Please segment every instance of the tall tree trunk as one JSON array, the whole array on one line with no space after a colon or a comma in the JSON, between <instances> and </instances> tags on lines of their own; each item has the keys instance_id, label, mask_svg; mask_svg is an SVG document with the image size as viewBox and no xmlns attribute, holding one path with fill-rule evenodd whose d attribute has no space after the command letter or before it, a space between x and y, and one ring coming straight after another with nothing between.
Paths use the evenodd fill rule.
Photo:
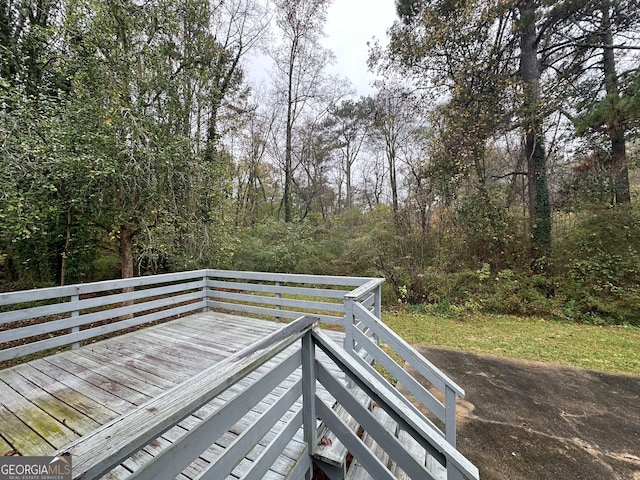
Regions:
<instances>
[{"instance_id":1,"label":"tall tree trunk","mask_svg":"<svg viewBox=\"0 0 640 480\"><path fill-rule=\"evenodd\" d=\"M134 277L133 246L133 239L135 234L129 226L125 225L121 225L120 230L120 246L121 268L121 278L125 279ZM121 307L130 306L134 304L133 300L123 301ZM126 287L121 290L122 293L127 293L135 291L133 287ZM121 320L132 318L134 314L129 314L121 317Z\"/></svg>"},{"instance_id":2,"label":"tall tree trunk","mask_svg":"<svg viewBox=\"0 0 640 480\"><path fill-rule=\"evenodd\" d=\"M346 163L345 167L346 185L346 204L347 210L351 210L353 206L352 177L352 168L353 162L351 159L350 147L348 144L346 147Z\"/></svg>"},{"instance_id":3,"label":"tall tree trunk","mask_svg":"<svg viewBox=\"0 0 640 480\"><path fill-rule=\"evenodd\" d=\"M397 181L396 156L396 151L395 146L392 139L387 139L387 158L389 170L389 178L392 196L392 208L395 220L398 221L399 205Z\"/></svg>"},{"instance_id":4,"label":"tall tree trunk","mask_svg":"<svg viewBox=\"0 0 640 480\"><path fill-rule=\"evenodd\" d=\"M120 246L121 268L121 278L132 278L134 275L133 248L133 239L135 234L131 228L125 224L120 227Z\"/></svg>"},{"instance_id":5,"label":"tall tree trunk","mask_svg":"<svg viewBox=\"0 0 640 480\"><path fill-rule=\"evenodd\" d=\"M525 93L525 111L524 115L525 137L525 150L524 154L527 161L527 175L528 181L530 226L533 243L533 260L539 260L548 257L551 252L551 215L547 174L547 161L544 143L543 122L544 118L541 112L540 73L537 54L538 46L538 39L536 25L536 0L525 0L520 7L521 26L520 45L521 50L520 65L520 75L524 83Z\"/></svg>"},{"instance_id":6,"label":"tall tree trunk","mask_svg":"<svg viewBox=\"0 0 640 480\"><path fill-rule=\"evenodd\" d=\"M68 254L71 241L71 233L72 209L68 208L66 217L65 230L65 238L62 250L60 253L60 262L59 281L59 285L61 286L65 285L66 278L67 262Z\"/></svg>"},{"instance_id":7,"label":"tall tree trunk","mask_svg":"<svg viewBox=\"0 0 640 480\"><path fill-rule=\"evenodd\" d=\"M296 37L293 42L290 51L288 77L286 138L285 151L285 162L284 169L285 176L283 194L284 222L292 222L292 213L291 198L292 194L291 189L293 181L292 154L292 140L294 117L294 104L295 102L293 89L294 77L294 72L298 40Z\"/></svg>"},{"instance_id":8,"label":"tall tree trunk","mask_svg":"<svg viewBox=\"0 0 640 480\"><path fill-rule=\"evenodd\" d=\"M289 119L290 113L288 113L288 117L286 129L285 163L285 176L283 193L284 222L292 222L291 188L293 182L292 167L292 124ZM291 103L288 109L291 110Z\"/></svg>"},{"instance_id":9,"label":"tall tree trunk","mask_svg":"<svg viewBox=\"0 0 640 480\"><path fill-rule=\"evenodd\" d=\"M630 203L630 191L624 127L622 123L624 120L616 110L619 100L619 90L611 26L610 9L610 2L605 1L602 6L602 22L601 26L603 47L603 65L606 93L613 103L612 120L608 127L608 133L611 145L610 156L606 165L611 179L613 196L612 203Z\"/></svg>"}]
</instances>

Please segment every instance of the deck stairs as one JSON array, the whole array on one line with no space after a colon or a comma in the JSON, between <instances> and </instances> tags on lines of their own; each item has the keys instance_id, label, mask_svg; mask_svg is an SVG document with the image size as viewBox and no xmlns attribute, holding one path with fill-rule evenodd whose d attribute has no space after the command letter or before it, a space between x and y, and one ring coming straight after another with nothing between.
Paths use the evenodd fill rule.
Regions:
<instances>
[{"instance_id":1,"label":"deck stairs","mask_svg":"<svg viewBox=\"0 0 640 480\"><path fill-rule=\"evenodd\" d=\"M330 480L376 480L362 463L353 457L346 446L339 439L325 424L321 423L318 429L318 441L314 456L316 464ZM401 429L396 421L373 401L366 393L356 386L351 386L350 391L354 398L365 408L369 410L380 425L402 445L405 450L428 470L434 480L447 480L447 470L439 463L406 431ZM374 437L363 430L361 426L349 413L343 406L336 402L333 406L335 413L352 432L361 437L363 442L397 480L411 480L410 476L406 473L391 459L384 446L377 443Z\"/></svg>"},{"instance_id":2,"label":"deck stairs","mask_svg":"<svg viewBox=\"0 0 640 480\"><path fill-rule=\"evenodd\" d=\"M434 480L447 480L447 475L446 470L436 461L405 431L399 429L398 424L382 409L374 406L372 411L374 416L378 421L382 425L394 436L395 436L404 447L415 459L425 466L432 476ZM378 444L374 438L365 433L363 437L364 444L368 446L376 456L389 470L398 480L410 480L411 477L406 474L390 457L383 446ZM345 480L375 480L358 460L353 460L345 476Z\"/></svg>"}]
</instances>

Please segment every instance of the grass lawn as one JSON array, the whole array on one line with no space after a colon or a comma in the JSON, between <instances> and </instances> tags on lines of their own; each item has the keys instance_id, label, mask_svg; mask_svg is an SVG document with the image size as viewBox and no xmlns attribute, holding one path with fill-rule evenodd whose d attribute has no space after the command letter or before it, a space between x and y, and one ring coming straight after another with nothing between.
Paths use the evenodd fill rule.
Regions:
<instances>
[{"instance_id":1,"label":"grass lawn","mask_svg":"<svg viewBox=\"0 0 640 480\"><path fill-rule=\"evenodd\" d=\"M640 328L617 326L596 326L556 322L538 318L524 318L500 315L476 315L462 319L445 318L410 312L383 312L383 321L408 342L421 345L554 363L614 373L640 376Z\"/></svg>"}]
</instances>

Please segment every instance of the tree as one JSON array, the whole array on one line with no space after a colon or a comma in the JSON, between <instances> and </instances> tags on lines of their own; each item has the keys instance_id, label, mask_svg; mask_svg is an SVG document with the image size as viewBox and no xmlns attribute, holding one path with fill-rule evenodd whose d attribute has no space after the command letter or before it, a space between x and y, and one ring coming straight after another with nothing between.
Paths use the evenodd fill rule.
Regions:
<instances>
[{"instance_id":1,"label":"tree","mask_svg":"<svg viewBox=\"0 0 640 480\"><path fill-rule=\"evenodd\" d=\"M259 213L270 206L275 195L275 188L271 178L275 176L266 158L270 131L275 121L273 116L269 117L260 113L256 104L256 108L251 109L251 113L245 125L236 136L234 152L237 159L236 168L236 225L243 226L252 226L258 223L263 218Z\"/></svg>"},{"instance_id":2,"label":"tree","mask_svg":"<svg viewBox=\"0 0 640 480\"><path fill-rule=\"evenodd\" d=\"M578 73L575 68L576 63L566 64L565 59L572 56L573 41L567 40L565 27L586 11L589 2L562 1L551 4L534 0L456 3L444 0L414 2L401 0L397 3L401 21L394 24L386 68L400 68L424 86L436 85L448 98L447 102L464 120L457 123L465 125L475 146L466 143L472 152L477 174L485 142L489 139L516 129L521 132L528 187L528 204L533 260L549 257L551 245L551 207L549 190L547 138L545 132L545 122L562 106L558 99L567 94L568 86ZM374 52L373 60L385 58L379 49ZM515 167L514 176L522 173Z\"/></svg>"},{"instance_id":3,"label":"tree","mask_svg":"<svg viewBox=\"0 0 640 480\"><path fill-rule=\"evenodd\" d=\"M411 141L411 134L418 125L421 117L416 99L406 90L398 86L391 86L380 90L374 100L374 105L372 131L373 142L378 145L385 154L391 198L392 210L397 221L399 210L399 165L402 145Z\"/></svg>"},{"instance_id":4,"label":"tree","mask_svg":"<svg viewBox=\"0 0 640 480\"><path fill-rule=\"evenodd\" d=\"M70 87L68 80L69 68L64 59L59 25L61 6L60 2L41 0L37 1L0 2L0 132L1 146L0 155L4 189L0 196L0 219L4 236L3 249L13 265L23 265L35 281L54 278L64 284L71 237L71 211L73 202L78 200L74 195L72 175L68 172L68 158L61 154L60 142L66 130L63 118Z\"/></svg>"},{"instance_id":5,"label":"tree","mask_svg":"<svg viewBox=\"0 0 640 480\"><path fill-rule=\"evenodd\" d=\"M276 22L283 35L283 43L275 54L276 68L283 74L284 84L282 90L284 94L284 105L286 111L284 157L283 163L284 179L282 202L285 222L292 221L292 191L294 175L293 142L294 128L303 110L320 95L324 79L322 73L333 58L319 43L330 0L275 0Z\"/></svg>"},{"instance_id":6,"label":"tree","mask_svg":"<svg viewBox=\"0 0 640 480\"><path fill-rule=\"evenodd\" d=\"M549 256L551 247L551 211L547 173L547 157L545 149L544 124L545 113L542 101L540 80L542 75L538 53L540 41L539 29L547 28L546 26L540 27L536 21L540 14L537 0L525 0L517 6L519 15L516 21L519 26L519 42L520 46L519 75L523 83L522 122L524 134L524 153L527 163L527 172L529 199L529 212L534 250L533 259L542 259Z\"/></svg>"},{"instance_id":7,"label":"tree","mask_svg":"<svg viewBox=\"0 0 640 480\"><path fill-rule=\"evenodd\" d=\"M324 128L331 131L330 138L333 147L340 151L340 171L344 174L345 194L344 208L350 209L354 206L353 175L353 167L359 156L360 152L369 132L374 111L373 99L369 97L364 97L356 101L349 99L343 101L329 110L329 116L324 124ZM340 200L342 189L341 183L338 187Z\"/></svg>"},{"instance_id":8,"label":"tree","mask_svg":"<svg viewBox=\"0 0 640 480\"><path fill-rule=\"evenodd\" d=\"M57 55L59 53L56 47L56 23L59 18L62 2L54 0L15 1L1 0L0 6L0 75L7 80L24 86L27 95L37 96L44 93L54 95L58 89L65 88L64 72L59 70L61 62Z\"/></svg>"},{"instance_id":9,"label":"tree","mask_svg":"<svg viewBox=\"0 0 640 480\"><path fill-rule=\"evenodd\" d=\"M220 93L220 70L210 63L212 53L220 56L220 48L210 27L212 7L208 1L192 0L183 5L161 0L142 4L126 1L104 3L78 0L68 6L70 43L78 69L74 77L74 103L70 113L70 123L85 136L84 148L92 150L92 161L83 173L86 179L87 208L81 213L83 217L102 228L116 242L121 259L123 278L134 275L134 254L136 239L143 235L151 242L154 230L161 232L165 239L158 248L171 249L170 237L183 246L199 233L204 239L208 233L198 228L216 216L215 211L221 208L218 198L223 198L224 171L207 156L212 147L212 117L219 118L216 102L231 90ZM208 118L202 149L199 127L205 114ZM216 152L217 164L228 164L224 152ZM191 34L188 46L182 39Z\"/></svg>"},{"instance_id":10,"label":"tree","mask_svg":"<svg viewBox=\"0 0 640 480\"><path fill-rule=\"evenodd\" d=\"M299 130L298 139L301 143L296 156L296 162L300 167L301 173L294 178L294 185L301 204L299 218L303 221L311 211L319 211L322 218L326 220L333 209L335 193L329 184L329 171L333 166L332 152L333 148L321 123L311 118L306 120Z\"/></svg>"},{"instance_id":11,"label":"tree","mask_svg":"<svg viewBox=\"0 0 640 480\"><path fill-rule=\"evenodd\" d=\"M370 212L377 207L386 204L385 191L386 193L387 172L385 155L374 148L367 157L367 162L364 163L362 170L362 181L361 194L362 198L361 202Z\"/></svg>"},{"instance_id":12,"label":"tree","mask_svg":"<svg viewBox=\"0 0 640 480\"><path fill-rule=\"evenodd\" d=\"M573 44L578 51L589 52L581 60L583 87L577 91L579 111L575 119L578 135L595 137L602 136L606 137L608 142L608 152L600 155L602 159L602 164L607 173L611 204L628 203L630 199L628 160L626 149L626 134L632 129L633 114L627 107L635 94L626 86L634 84L631 80L638 69L632 59L628 58L628 53L637 49L637 29L640 25L640 21L636 14L640 6L637 0L599 0L590 3L581 15L577 17L571 27L576 33Z\"/></svg>"}]
</instances>

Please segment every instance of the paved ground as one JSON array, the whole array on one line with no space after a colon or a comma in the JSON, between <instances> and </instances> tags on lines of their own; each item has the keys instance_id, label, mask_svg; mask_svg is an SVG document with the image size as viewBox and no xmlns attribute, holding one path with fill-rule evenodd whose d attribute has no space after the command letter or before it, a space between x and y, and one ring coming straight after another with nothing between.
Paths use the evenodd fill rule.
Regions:
<instances>
[{"instance_id":1,"label":"paved ground","mask_svg":"<svg viewBox=\"0 0 640 480\"><path fill-rule=\"evenodd\" d=\"M523 361L430 348L418 348L421 352L465 389L466 396L459 406L458 447L479 469L482 480L640 480L640 378L614 375L535 362Z\"/></svg>"}]
</instances>

